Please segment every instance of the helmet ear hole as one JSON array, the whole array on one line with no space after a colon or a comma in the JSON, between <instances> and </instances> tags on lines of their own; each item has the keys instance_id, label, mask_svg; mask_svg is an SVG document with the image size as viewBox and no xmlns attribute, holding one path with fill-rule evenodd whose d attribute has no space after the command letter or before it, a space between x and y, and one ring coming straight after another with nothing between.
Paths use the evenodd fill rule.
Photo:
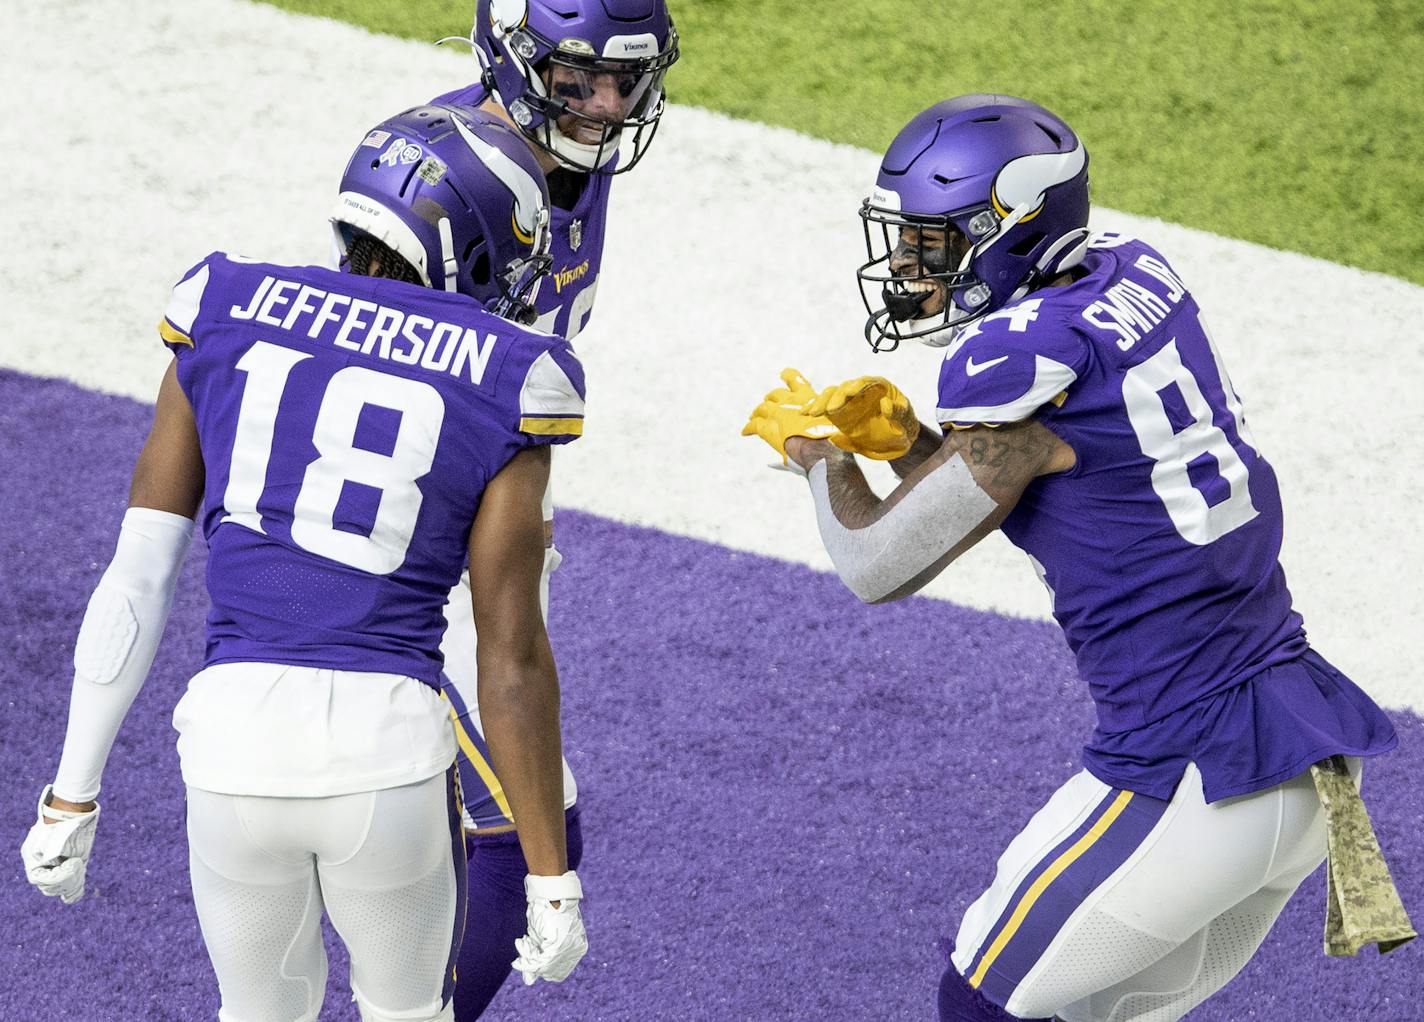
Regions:
<instances>
[{"instance_id":1,"label":"helmet ear hole","mask_svg":"<svg viewBox=\"0 0 1424 1022\"><path fill-rule=\"evenodd\" d=\"M1044 239L1045 235L1040 232L1035 232L1015 243L1009 249L1010 254L1020 257L1024 257L1030 254Z\"/></svg>"},{"instance_id":2,"label":"helmet ear hole","mask_svg":"<svg viewBox=\"0 0 1424 1022\"><path fill-rule=\"evenodd\" d=\"M471 277L476 285L487 285L490 280L490 259L487 251L482 251L475 260L471 268Z\"/></svg>"}]
</instances>

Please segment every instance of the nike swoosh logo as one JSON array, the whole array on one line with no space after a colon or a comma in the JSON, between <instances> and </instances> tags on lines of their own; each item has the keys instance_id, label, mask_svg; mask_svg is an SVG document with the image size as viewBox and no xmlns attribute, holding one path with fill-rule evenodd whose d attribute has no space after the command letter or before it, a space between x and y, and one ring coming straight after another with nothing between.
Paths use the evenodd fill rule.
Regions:
<instances>
[{"instance_id":1,"label":"nike swoosh logo","mask_svg":"<svg viewBox=\"0 0 1424 1022\"><path fill-rule=\"evenodd\" d=\"M975 376L1007 360L1008 355L1005 355L982 363L976 364L971 356L966 359L965 370L967 375L971 377Z\"/></svg>"}]
</instances>

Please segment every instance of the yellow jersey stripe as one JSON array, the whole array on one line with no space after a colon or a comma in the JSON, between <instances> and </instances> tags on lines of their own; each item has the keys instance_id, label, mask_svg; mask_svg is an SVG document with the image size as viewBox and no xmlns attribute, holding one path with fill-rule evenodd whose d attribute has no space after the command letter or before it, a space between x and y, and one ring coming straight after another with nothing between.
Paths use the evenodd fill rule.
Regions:
<instances>
[{"instance_id":1,"label":"yellow jersey stripe","mask_svg":"<svg viewBox=\"0 0 1424 1022\"><path fill-rule=\"evenodd\" d=\"M178 330L169 323L166 319L162 319L158 325L158 331L163 342L181 344L193 347L194 343L191 337Z\"/></svg>"},{"instance_id":2,"label":"yellow jersey stripe","mask_svg":"<svg viewBox=\"0 0 1424 1022\"><path fill-rule=\"evenodd\" d=\"M564 435L581 436L583 431L583 419L574 417L564 418L541 418L527 417L520 420L519 431L537 435Z\"/></svg>"},{"instance_id":3,"label":"yellow jersey stripe","mask_svg":"<svg viewBox=\"0 0 1424 1022\"><path fill-rule=\"evenodd\" d=\"M988 969L1011 940L1033 906L1050 884L1089 849L1100 838L1123 811L1134 795L1131 791L1124 790L1120 793L1106 812L1081 838L1061 854L1025 893L1009 919L980 962L978 967L968 981L971 988L978 989Z\"/></svg>"},{"instance_id":4,"label":"yellow jersey stripe","mask_svg":"<svg viewBox=\"0 0 1424 1022\"><path fill-rule=\"evenodd\" d=\"M450 713L459 746L490 792L502 814L513 824L512 813L500 783L491 766L478 749L461 722L454 706L450 705ZM442 697L448 702L448 698L442 692Z\"/></svg>"}]
</instances>

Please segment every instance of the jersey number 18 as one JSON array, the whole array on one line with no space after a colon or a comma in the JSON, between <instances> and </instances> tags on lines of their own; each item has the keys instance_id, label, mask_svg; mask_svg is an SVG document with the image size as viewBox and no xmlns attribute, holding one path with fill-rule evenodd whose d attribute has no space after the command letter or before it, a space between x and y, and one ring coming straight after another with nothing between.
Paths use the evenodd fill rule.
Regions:
<instances>
[{"instance_id":1,"label":"jersey number 18","mask_svg":"<svg viewBox=\"0 0 1424 1022\"><path fill-rule=\"evenodd\" d=\"M291 540L309 552L375 574L390 574L403 563L412 538L423 497L415 481L431 471L445 410L440 393L428 383L349 365L332 374L323 393L311 439L319 455L307 468L291 509ZM278 411L292 368L313 355L260 340L241 356L235 367L246 375L223 504L227 513L222 519L265 534L258 506L264 492ZM334 527L334 517L344 484L349 481L378 489L381 498L368 536ZM357 423L367 404L400 412L400 422L391 452L385 455L355 446Z\"/></svg>"}]
</instances>

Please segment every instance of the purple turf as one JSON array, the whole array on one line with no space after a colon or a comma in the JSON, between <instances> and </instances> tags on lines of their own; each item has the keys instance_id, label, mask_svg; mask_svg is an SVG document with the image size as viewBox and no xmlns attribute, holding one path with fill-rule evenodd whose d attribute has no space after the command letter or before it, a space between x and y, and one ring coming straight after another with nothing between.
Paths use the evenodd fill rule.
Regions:
<instances>
[{"instance_id":1,"label":"purple turf","mask_svg":"<svg viewBox=\"0 0 1424 1022\"><path fill-rule=\"evenodd\" d=\"M919 599L881 608L863 608L832 578L810 570L569 511L558 514L564 564L555 577L551 627L565 688L566 739L583 804L591 954L567 985L501 991L486 1019L651 1020L931 1019L942 958L938 943L990 877L997 851L1071 771L1093 716L1057 629ZM192 553L162 649L112 755L88 895L73 908L42 898L25 884L17 853L39 788L52 776L64 730L71 644L88 595L112 550L130 471L152 409L48 380L0 371L0 507L7 525L0 610L8 635L0 661L4 694L0 811L9 856L0 901L5 940L0 952L0 1020L182 1020L214 1018L218 998L188 893L182 789L168 714L202 654L202 543ZM1318 873L1292 902L1255 961L1192 1020L1391 1021L1424 1018L1421 947L1337 962L1320 953L1323 884ZM1416 857L1424 824L1424 724L1413 714L1395 714L1401 749L1371 765L1365 790L1407 903L1424 916L1424 868ZM324 1020L354 1019L336 944Z\"/></svg>"}]
</instances>

